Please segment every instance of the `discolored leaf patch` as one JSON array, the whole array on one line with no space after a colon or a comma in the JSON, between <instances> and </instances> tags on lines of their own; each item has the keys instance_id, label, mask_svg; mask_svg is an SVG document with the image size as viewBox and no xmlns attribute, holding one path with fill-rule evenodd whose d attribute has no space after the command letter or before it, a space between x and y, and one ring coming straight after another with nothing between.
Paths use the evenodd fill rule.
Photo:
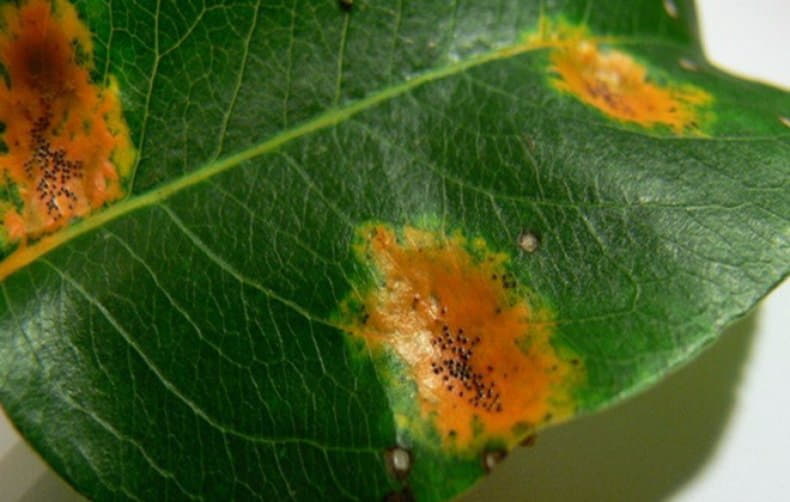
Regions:
<instances>
[{"instance_id":1,"label":"discolored leaf patch","mask_svg":"<svg viewBox=\"0 0 790 502\"><path fill-rule=\"evenodd\" d=\"M2 10L3 29L0 33L0 58L7 78L0 85L0 121L6 126L2 136L7 151L0 156L0 173L7 190L12 190L18 195L14 201L4 201L0 208L7 244L40 236L66 226L73 218L84 216L123 195L122 181L130 172L135 153L123 118L117 85L112 80L105 86L93 83L90 77L92 50L91 33L80 20L74 7L65 0L57 0L53 3L42 0L30 0L20 5L5 5Z\"/></svg>"},{"instance_id":2,"label":"discolored leaf patch","mask_svg":"<svg viewBox=\"0 0 790 502\"><path fill-rule=\"evenodd\" d=\"M603 47L601 38L592 36L584 28L543 20L539 32L530 39L530 44L535 47L551 47L551 69L558 77L551 82L558 90L571 94L581 101L595 108L616 121L635 124L645 128L664 127L675 133L687 133L700 134L702 125L705 120L704 107L712 102L712 96L707 92L687 84L660 84L651 78L646 67L622 50Z\"/></svg>"},{"instance_id":3,"label":"discolored leaf patch","mask_svg":"<svg viewBox=\"0 0 790 502\"><path fill-rule=\"evenodd\" d=\"M383 354L381 371L388 380L397 425L410 436L424 442L434 441L431 431L439 434L438 445L460 452L473 451L494 440L513 446L535 428L570 416L575 410L572 391L580 376L579 360L564 356L553 346L551 314L548 309L539 305L508 270L508 255L491 251L481 238L470 242L459 233L452 236L408 226L399 234L384 225L366 225L360 230L361 240L356 248L359 259L376 272L375 284L348 300L344 307L343 327L375 353Z\"/></svg>"}]
</instances>

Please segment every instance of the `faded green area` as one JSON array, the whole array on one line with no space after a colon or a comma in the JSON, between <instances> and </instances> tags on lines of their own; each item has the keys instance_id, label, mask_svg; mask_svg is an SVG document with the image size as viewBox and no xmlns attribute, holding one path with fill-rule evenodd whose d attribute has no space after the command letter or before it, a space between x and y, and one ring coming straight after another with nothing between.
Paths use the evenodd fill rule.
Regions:
<instances>
[{"instance_id":1,"label":"faded green area","mask_svg":"<svg viewBox=\"0 0 790 502\"><path fill-rule=\"evenodd\" d=\"M532 228L543 237L539 252L513 259L518 280L556 307L562 343L584 357L589 385L580 396L584 411L595 411L651 383L714 340L723 326L743 313L787 274L790 251L790 130L778 121L777 110L790 110L789 94L724 75L701 62L689 7L674 21L655 0L538 2L356 2L350 17L331 2L197 2L75 2L96 35L96 73L116 75L139 160L127 211L103 225L87 230L5 280L0 293L0 400L18 428L57 470L91 499L379 499L398 486L387 470L383 453L397 442L391 409L372 365L351 356L344 335L328 321L353 279L365 273L353 256L354 228L373 219L401 226L429 214L516 256L519 231ZM710 138L660 138L619 127L546 84L547 51L528 52L505 58L488 57L534 28L541 12L588 25L594 33L618 35L635 58L713 94L716 118ZM416 452L408 484L420 500L448 499L484 472L478 462L460 461L429 450ZM285 139L217 170L217 162L260 147L280 134ZM688 72L676 64L683 57L700 61L700 71Z\"/></svg>"}]
</instances>

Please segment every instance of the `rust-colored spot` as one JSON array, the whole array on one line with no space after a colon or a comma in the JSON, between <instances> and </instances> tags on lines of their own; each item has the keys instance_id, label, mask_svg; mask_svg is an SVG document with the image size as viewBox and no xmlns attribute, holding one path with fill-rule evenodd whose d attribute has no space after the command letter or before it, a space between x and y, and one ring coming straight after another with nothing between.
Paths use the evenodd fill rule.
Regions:
<instances>
[{"instance_id":1,"label":"rust-colored spot","mask_svg":"<svg viewBox=\"0 0 790 502\"><path fill-rule=\"evenodd\" d=\"M699 130L702 120L700 113L702 106L713 100L710 94L690 85L659 84L649 77L646 67L621 50L602 48L600 44L604 40L589 35L585 29L547 21L543 19L538 33L529 39L528 45L534 48L551 48L552 70L559 76L552 83L560 90L571 94L585 103L594 107L615 120L637 124L643 127L665 126L676 133Z\"/></svg>"},{"instance_id":2,"label":"rust-colored spot","mask_svg":"<svg viewBox=\"0 0 790 502\"><path fill-rule=\"evenodd\" d=\"M568 417L576 409L569 390L582 370L560 356L551 343L553 329L547 309L531 305L524 290L507 270L507 255L491 252L482 240L468 241L459 234L449 236L408 226L399 234L384 225L365 225L360 232L361 239L356 248L358 256L375 271L377 279L374 285L358 292L344 304L342 326L375 353L394 356L395 364L379 356L379 364L387 365L383 372L390 377L390 397L396 416L396 425L418 439L425 439L438 432L442 445L461 451L481 448L490 440L512 447L536 427Z\"/></svg>"},{"instance_id":3,"label":"rust-colored spot","mask_svg":"<svg viewBox=\"0 0 790 502\"><path fill-rule=\"evenodd\" d=\"M122 181L130 172L135 152L122 113L117 86L112 80L106 87L92 83L90 77L92 50L91 36L72 5L65 0L29 0L20 4L9 4L1 7L2 29L0 33L0 61L5 71L5 82L0 81L0 121L6 126L2 136L7 151L0 155L0 172L8 188L12 186L19 198L6 201L0 209L7 237L12 241L24 241L62 228L74 218L86 215L123 194Z\"/></svg>"}]
</instances>

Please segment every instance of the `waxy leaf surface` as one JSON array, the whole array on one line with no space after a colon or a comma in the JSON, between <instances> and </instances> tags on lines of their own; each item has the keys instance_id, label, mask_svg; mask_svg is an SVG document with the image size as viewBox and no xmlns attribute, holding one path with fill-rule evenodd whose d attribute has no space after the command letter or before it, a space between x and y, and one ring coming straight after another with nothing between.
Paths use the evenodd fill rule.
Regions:
<instances>
[{"instance_id":1,"label":"waxy leaf surface","mask_svg":"<svg viewBox=\"0 0 790 502\"><path fill-rule=\"evenodd\" d=\"M22 0L2 4L0 28L0 186L0 402L21 432L61 475L91 499L182 500L370 500L410 495L419 500L445 500L465 490L509 450L544 427L596 411L644 388L696 354L787 275L790 252L790 96L786 92L726 75L707 64L696 39L694 11L688 3L652 0L353 1L199 1Z\"/></svg>"}]
</instances>

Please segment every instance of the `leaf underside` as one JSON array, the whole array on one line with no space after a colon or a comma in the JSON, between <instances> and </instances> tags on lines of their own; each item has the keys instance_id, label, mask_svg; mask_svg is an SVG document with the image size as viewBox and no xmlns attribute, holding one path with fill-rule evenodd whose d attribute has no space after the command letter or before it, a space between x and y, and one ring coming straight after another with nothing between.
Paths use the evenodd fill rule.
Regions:
<instances>
[{"instance_id":1,"label":"leaf underside","mask_svg":"<svg viewBox=\"0 0 790 502\"><path fill-rule=\"evenodd\" d=\"M57 244L11 272L0 285L0 402L21 432L59 473L92 500L378 499L405 489L421 501L454 497L484 474L479 451L463 452L424 442L410 443L412 466L405 479L391 473L386 454L403 439L378 362L350 350L349 335L333 320L367 266L353 250L361 226L376 221L401 229L424 222L477 239L510 257L510 272L553 310L554 342L584 360L585 380L574 389L577 414L593 412L642 389L696 354L787 275L790 246L790 129L779 119L790 112L788 93L725 75L705 63L695 38L693 8L679 3L674 18L659 0L354 2L349 12L333 1L129 2L83 1L73 2L94 36L94 81L116 78L138 159L125 198L60 230ZM555 86L551 47L523 46L543 18L579 27L647 67L648 78L700 88L713 97L699 132L620 121ZM523 230L540 236L540 249L529 254L518 247Z\"/></svg>"}]
</instances>

